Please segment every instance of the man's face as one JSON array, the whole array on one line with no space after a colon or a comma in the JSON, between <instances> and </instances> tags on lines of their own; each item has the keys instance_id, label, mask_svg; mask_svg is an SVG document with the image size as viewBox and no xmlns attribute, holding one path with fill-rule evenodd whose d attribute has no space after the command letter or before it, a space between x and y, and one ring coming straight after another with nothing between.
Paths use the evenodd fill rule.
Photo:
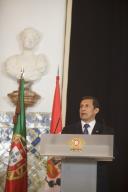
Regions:
<instances>
[{"instance_id":1,"label":"man's face","mask_svg":"<svg viewBox=\"0 0 128 192\"><path fill-rule=\"evenodd\" d=\"M93 100L91 99L85 99L83 100L82 100L80 104L80 108L79 113L80 111L80 116L81 120L86 121L84 122L89 122L95 119L96 114L99 112L99 108L94 108L93 104Z\"/></svg>"}]
</instances>

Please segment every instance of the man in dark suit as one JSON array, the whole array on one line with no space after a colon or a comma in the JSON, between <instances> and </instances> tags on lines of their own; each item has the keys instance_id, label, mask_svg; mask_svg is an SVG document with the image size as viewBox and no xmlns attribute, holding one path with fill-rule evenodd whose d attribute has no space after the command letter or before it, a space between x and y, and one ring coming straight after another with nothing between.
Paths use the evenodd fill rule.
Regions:
<instances>
[{"instance_id":1,"label":"man in dark suit","mask_svg":"<svg viewBox=\"0 0 128 192\"><path fill-rule=\"evenodd\" d=\"M63 134L90 134L88 135L95 134L112 134L112 133L111 129L107 127L104 123L99 123L101 122L96 121L96 116L99 112L100 110L100 106L98 100L94 97L90 96L86 96L81 99L79 112L80 116L80 121L71 125L69 125L63 128L62 133ZM97 192L105 191L103 192L109 192L109 181L108 169L110 168L110 164L107 162L100 162L99 164L98 162L97 183Z\"/></svg>"},{"instance_id":2,"label":"man in dark suit","mask_svg":"<svg viewBox=\"0 0 128 192\"><path fill-rule=\"evenodd\" d=\"M84 97L83 97L80 103L80 107L79 111L80 117L81 120L78 122L71 125L69 125L63 128L62 133L63 134L96 134L109 134L109 130L104 124L97 121L95 120L96 116L100 110L100 106L98 100L94 97L90 96L86 96Z\"/></svg>"}]
</instances>

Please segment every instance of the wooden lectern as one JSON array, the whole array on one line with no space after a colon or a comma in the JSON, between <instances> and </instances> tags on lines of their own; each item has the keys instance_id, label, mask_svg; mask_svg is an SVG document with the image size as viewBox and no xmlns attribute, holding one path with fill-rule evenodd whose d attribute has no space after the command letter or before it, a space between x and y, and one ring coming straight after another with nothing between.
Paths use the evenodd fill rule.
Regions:
<instances>
[{"instance_id":1,"label":"wooden lectern","mask_svg":"<svg viewBox=\"0 0 128 192\"><path fill-rule=\"evenodd\" d=\"M63 135L55 134L43 134L42 136L39 150L41 155L48 156L54 156L58 158L59 156L62 160L61 181L61 192L96 192L97 172L97 162L100 161L112 161L113 157L113 135L90 135L74 134L61 134Z\"/></svg>"}]
</instances>

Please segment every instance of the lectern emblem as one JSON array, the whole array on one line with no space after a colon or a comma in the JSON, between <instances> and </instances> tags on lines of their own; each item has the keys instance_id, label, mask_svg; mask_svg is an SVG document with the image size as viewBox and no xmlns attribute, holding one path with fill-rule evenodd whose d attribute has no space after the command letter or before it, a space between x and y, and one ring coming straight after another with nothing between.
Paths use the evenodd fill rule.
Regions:
<instances>
[{"instance_id":1,"label":"lectern emblem","mask_svg":"<svg viewBox=\"0 0 128 192\"><path fill-rule=\"evenodd\" d=\"M83 148L85 144L85 142L82 138L78 137L73 137L75 138L72 138L69 142L70 149L73 151L82 151Z\"/></svg>"}]
</instances>

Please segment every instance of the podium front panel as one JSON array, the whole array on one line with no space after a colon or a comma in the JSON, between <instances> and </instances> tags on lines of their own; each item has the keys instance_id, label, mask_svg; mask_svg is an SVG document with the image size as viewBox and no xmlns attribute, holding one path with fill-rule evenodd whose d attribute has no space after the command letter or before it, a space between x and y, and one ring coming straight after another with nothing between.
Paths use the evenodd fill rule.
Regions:
<instances>
[{"instance_id":1,"label":"podium front panel","mask_svg":"<svg viewBox=\"0 0 128 192\"><path fill-rule=\"evenodd\" d=\"M39 147L38 145L38 149L41 155L51 156L55 156L63 158L69 157L80 158L86 158L93 159L97 161L111 161L113 158L113 135L89 135L75 134L77 135L71 134L43 134L41 138L41 141ZM80 145L78 149L72 146L72 142L76 142L75 141L76 138L77 142L80 142Z\"/></svg>"}]
</instances>

